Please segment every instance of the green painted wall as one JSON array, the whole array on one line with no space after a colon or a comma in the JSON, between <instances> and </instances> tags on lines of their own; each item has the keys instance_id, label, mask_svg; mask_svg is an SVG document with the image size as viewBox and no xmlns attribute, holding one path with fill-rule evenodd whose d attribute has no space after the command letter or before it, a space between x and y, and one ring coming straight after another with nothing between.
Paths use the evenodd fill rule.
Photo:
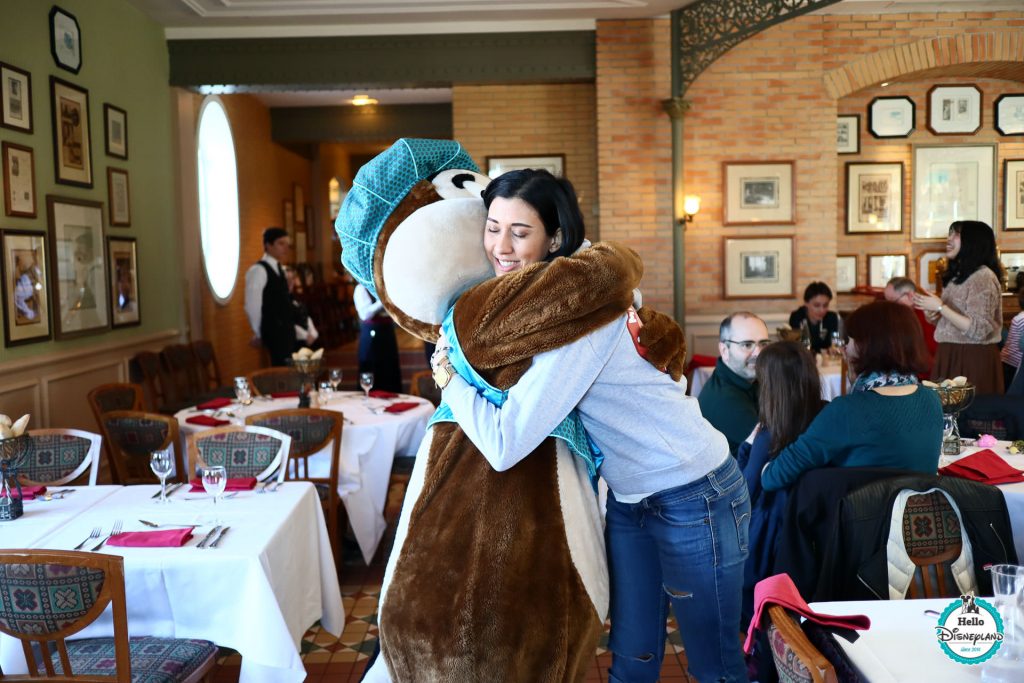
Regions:
<instances>
[{"instance_id":1,"label":"green painted wall","mask_svg":"<svg viewBox=\"0 0 1024 683\"><path fill-rule=\"evenodd\" d=\"M53 3L37 0L2 0L0 7L0 60L30 73L34 131L30 135L0 127L0 139L28 146L35 150L37 218L10 217L0 213L0 229L47 230L46 194L103 202L106 235L135 237L138 241L141 326L119 329L61 342L52 341L0 350L0 362L131 338L173 328L182 329L184 317L176 198L171 95L168 83L168 54L162 28L123 0L60 0L59 6L77 17L82 37L82 70L76 75L57 66L50 52L48 13ZM88 90L93 184L91 189L55 183L49 77L53 75ZM115 229L107 226L107 166L124 168L129 171L132 227ZM128 160L106 156L104 147L103 104L108 102L128 112Z\"/></svg>"}]
</instances>

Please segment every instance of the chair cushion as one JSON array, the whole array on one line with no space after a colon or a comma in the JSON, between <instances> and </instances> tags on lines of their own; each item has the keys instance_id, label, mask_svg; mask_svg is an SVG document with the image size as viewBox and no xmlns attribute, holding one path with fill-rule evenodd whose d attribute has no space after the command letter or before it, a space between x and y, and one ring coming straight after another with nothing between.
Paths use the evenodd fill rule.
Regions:
<instances>
[{"instance_id":1,"label":"chair cushion","mask_svg":"<svg viewBox=\"0 0 1024 683\"><path fill-rule=\"evenodd\" d=\"M778 629L773 624L769 626L767 635L780 683L812 683L813 679L808 669L804 664L787 645Z\"/></svg>"},{"instance_id":2,"label":"chair cushion","mask_svg":"<svg viewBox=\"0 0 1024 683\"><path fill-rule=\"evenodd\" d=\"M203 640L145 637L129 638L129 646L133 683L177 683L185 680L197 671L209 660L216 655L217 647L212 642ZM112 676L116 670L115 643L114 638L93 638L65 641L74 674L82 676ZM53 653L52 660L58 674L63 674L58 653Z\"/></svg>"},{"instance_id":3,"label":"chair cushion","mask_svg":"<svg viewBox=\"0 0 1024 683\"><path fill-rule=\"evenodd\" d=\"M44 435L31 435L34 451L30 457L24 459L18 468L19 472L33 482L46 483L57 481L72 473L83 461L92 445L89 439L66 434L46 434Z\"/></svg>"},{"instance_id":4,"label":"chair cushion","mask_svg":"<svg viewBox=\"0 0 1024 683\"><path fill-rule=\"evenodd\" d=\"M950 547L960 547L962 543L961 531L957 515L941 492L936 491L928 494L910 496L907 502L902 523L902 530L905 544L909 556L916 558L934 557Z\"/></svg>"},{"instance_id":5,"label":"chair cushion","mask_svg":"<svg viewBox=\"0 0 1024 683\"><path fill-rule=\"evenodd\" d=\"M102 588L105 577L103 570L53 564L5 564L0 565L0 625L14 633L39 636L50 634L74 624L89 612Z\"/></svg>"}]
</instances>

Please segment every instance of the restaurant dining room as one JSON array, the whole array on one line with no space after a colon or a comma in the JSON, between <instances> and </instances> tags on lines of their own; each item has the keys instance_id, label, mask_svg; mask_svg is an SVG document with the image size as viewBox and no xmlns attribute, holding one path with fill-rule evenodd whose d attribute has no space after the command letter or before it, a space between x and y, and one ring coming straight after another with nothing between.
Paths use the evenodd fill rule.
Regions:
<instances>
[{"instance_id":1,"label":"restaurant dining room","mask_svg":"<svg viewBox=\"0 0 1024 683\"><path fill-rule=\"evenodd\" d=\"M1021 683L1024 670L1024 0L0 0L0 329L0 680L160 683L790 682Z\"/></svg>"}]
</instances>

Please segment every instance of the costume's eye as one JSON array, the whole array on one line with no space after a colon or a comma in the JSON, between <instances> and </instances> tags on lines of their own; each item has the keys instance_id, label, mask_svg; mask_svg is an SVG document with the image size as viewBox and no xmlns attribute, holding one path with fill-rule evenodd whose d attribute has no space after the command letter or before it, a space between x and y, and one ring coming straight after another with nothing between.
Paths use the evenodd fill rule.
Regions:
<instances>
[{"instance_id":1,"label":"costume's eye","mask_svg":"<svg viewBox=\"0 0 1024 683\"><path fill-rule=\"evenodd\" d=\"M436 190L443 199L448 199L469 197L480 198L482 192L491 179L486 176L468 170L456 169L450 169L437 174L432 180Z\"/></svg>"}]
</instances>

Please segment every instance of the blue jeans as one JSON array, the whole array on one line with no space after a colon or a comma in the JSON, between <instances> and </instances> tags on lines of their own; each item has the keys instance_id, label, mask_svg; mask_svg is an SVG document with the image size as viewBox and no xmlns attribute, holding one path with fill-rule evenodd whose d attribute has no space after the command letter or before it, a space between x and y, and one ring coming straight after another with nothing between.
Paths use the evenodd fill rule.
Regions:
<instances>
[{"instance_id":1,"label":"blue jeans","mask_svg":"<svg viewBox=\"0 0 1024 683\"><path fill-rule=\"evenodd\" d=\"M634 504L619 503L610 492L607 505L606 536L611 584L611 622L610 645L613 655L609 683L652 683L659 678L666 637L665 627L670 599L684 643L690 674L702 683L739 683L748 681L739 639L742 584L747 551L750 504L747 486L732 456L725 463L704 477L685 485L661 491Z\"/></svg>"}]
</instances>

